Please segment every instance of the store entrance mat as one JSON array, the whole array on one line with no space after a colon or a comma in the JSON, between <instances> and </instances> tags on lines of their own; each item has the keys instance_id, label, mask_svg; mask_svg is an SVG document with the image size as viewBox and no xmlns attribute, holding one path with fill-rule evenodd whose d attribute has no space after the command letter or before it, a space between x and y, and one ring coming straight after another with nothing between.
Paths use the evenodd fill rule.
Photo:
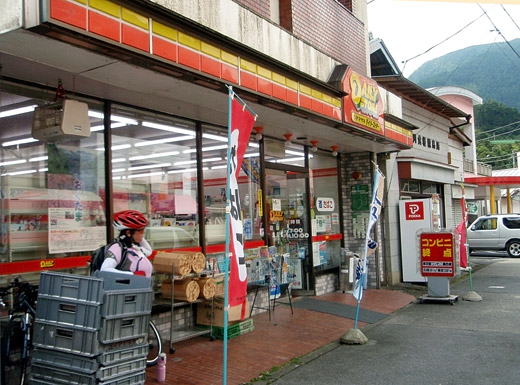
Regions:
<instances>
[{"instance_id":1,"label":"store entrance mat","mask_svg":"<svg viewBox=\"0 0 520 385\"><path fill-rule=\"evenodd\" d=\"M334 315L355 320L356 310L356 306L322 300L313 299L308 297L301 297L301 298L293 302L293 307L305 309ZM381 313L361 308L360 307L358 320L367 323L374 323L379 321L386 317L388 314Z\"/></svg>"}]
</instances>

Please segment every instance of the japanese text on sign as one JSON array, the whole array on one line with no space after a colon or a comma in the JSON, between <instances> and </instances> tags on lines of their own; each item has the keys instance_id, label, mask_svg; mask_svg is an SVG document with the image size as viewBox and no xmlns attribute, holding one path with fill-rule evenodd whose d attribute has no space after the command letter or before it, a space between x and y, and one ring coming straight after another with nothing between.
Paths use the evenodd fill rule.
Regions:
<instances>
[{"instance_id":1,"label":"japanese text on sign","mask_svg":"<svg viewBox=\"0 0 520 385\"><path fill-rule=\"evenodd\" d=\"M421 274L423 276L452 277L455 275L455 267L454 238L452 233L448 232L436 232L434 233L422 233L420 237Z\"/></svg>"}]
</instances>

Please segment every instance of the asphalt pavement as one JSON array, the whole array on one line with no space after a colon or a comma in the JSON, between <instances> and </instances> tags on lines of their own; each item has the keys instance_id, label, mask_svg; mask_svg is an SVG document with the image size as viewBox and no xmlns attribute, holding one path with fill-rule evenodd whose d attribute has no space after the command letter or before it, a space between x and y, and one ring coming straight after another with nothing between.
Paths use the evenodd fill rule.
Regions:
<instances>
[{"instance_id":1,"label":"asphalt pavement","mask_svg":"<svg viewBox=\"0 0 520 385\"><path fill-rule=\"evenodd\" d=\"M520 384L520 259L484 256L472 258L473 263L480 266L472 275L472 289L482 297L481 302L469 302L461 298L470 290L469 275L453 280L450 286L450 294L458 296L458 300L452 305L448 302L417 301L403 308L377 323L365 326L361 330L369 340L366 345L354 345L331 343L302 358L280 371L267 383L282 385L313 385L344 384L395 385L408 384L431 385L503 385Z\"/></svg>"}]
</instances>

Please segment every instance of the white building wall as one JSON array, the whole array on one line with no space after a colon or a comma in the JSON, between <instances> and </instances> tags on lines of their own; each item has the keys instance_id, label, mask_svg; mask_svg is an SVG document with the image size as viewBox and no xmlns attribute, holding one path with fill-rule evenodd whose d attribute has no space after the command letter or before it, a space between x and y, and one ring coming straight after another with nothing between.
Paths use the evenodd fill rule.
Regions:
<instances>
[{"instance_id":1,"label":"white building wall","mask_svg":"<svg viewBox=\"0 0 520 385\"><path fill-rule=\"evenodd\" d=\"M406 160L416 164L418 172L423 180L438 182L443 184L444 205L443 212L446 228L454 228L457 224L453 214L455 201L453 195L453 190L457 188L456 184L460 182L463 171L463 147L461 142L449 136L449 129L452 125L449 119L444 118L407 101L403 99L403 120L420 127L412 133L439 143L439 149L426 146L415 142L412 149L400 151L396 154L391 154L386 163L386 174L387 202L385 210L385 260L388 284L396 284L402 280L399 210L399 177L397 169L398 163L397 158L410 158ZM451 153L451 164L449 161L447 153Z\"/></svg>"},{"instance_id":2,"label":"white building wall","mask_svg":"<svg viewBox=\"0 0 520 385\"><path fill-rule=\"evenodd\" d=\"M399 182L396 158L396 153L390 155L390 158L384 163L385 173L386 202L384 210L384 247L385 265L387 281L388 285L393 285L401 281L401 257L399 213Z\"/></svg>"}]
</instances>

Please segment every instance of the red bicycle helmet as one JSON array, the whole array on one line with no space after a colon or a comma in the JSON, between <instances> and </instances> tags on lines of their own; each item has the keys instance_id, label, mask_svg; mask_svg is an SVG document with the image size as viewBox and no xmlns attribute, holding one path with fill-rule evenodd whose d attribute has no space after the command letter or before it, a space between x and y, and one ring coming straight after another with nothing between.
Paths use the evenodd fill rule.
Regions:
<instances>
[{"instance_id":1,"label":"red bicycle helmet","mask_svg":"<svg viewBox=\"0 0 520 385\"><path fill-rule=\"evenodd\" d=\"M137 230L142 229L148 225L149 223L147 219L143 214L138 211L134 210L126 210L114 214L114 219L113 224L116 230L127 230L125 229Z\"/></svg>"}]
</instances>

